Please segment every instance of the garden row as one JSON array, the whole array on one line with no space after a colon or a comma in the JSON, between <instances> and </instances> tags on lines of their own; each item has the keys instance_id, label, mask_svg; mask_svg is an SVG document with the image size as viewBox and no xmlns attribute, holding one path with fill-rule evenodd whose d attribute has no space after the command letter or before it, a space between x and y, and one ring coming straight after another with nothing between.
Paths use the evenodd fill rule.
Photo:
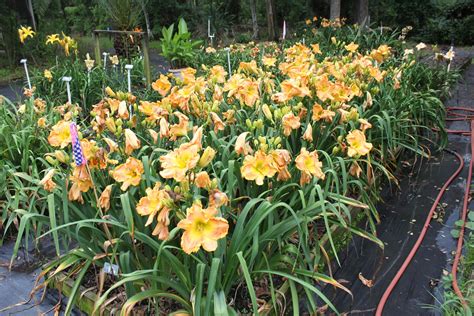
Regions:
<instances>
[{"instance_id":1,"label":"garden row","mask_svg":"<svg viewBox=\"0 0 474 316\"><path fill-rule=\"evenodd\" d=\"M388 34L339 25L330 25L304 33L304 42L265 43L233 46L226 50L209 48L195 56L196 67L183 70L181 76L160 75L149 89L144 86L140 58L133 60L132 93L128 92L122 60L115 67L87 66L75 56L67 57L46 72L35 74L32 79L34 88L26 91L27 99L19 107L5 99L0 109L1 197L3 236L17 235L15 251L22 245L36 246L48 235L54 241L58 257L44 267L45 286L61 273L74 280L66 313L70 312L79 294L80 283L86 283L97 291L96 311L112 306L121 306L123 313L141 309L153 314L177 312L196 315L252 313L300 314L302 308L313 312L326 305L333 310L337 310L320 291L320 284L331 284L343 290L348 290L328 274L324 267L330 260L338 260L335 228L360 235L384 247L377 238L376 224L379 220L375 204L380 198L381 184L397 180L393 175L402 154L429 155L424 146L433 139L439 148L445 143L444 122L445 110L439 98L446 94L456 75L446 70L449 58L434 69L415 61L425 48L406 49L396 33ZM72 76L72 104L67 102L64 76ZM369 218L369 232L357 228L357 218Z\"/></svg>"}]
</instances>

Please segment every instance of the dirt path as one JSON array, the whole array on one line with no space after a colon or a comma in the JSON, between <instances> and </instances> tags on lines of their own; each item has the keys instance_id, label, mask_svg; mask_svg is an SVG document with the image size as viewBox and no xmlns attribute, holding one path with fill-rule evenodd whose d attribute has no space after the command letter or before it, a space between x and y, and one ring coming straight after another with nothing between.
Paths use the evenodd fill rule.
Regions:
<instances>
[{"instance_id":1,"label":"dirt path","mask_svg":"<svg viewBox=\"0 0 474 316\"><path fill-rule=\"evenodd\" d=\"M454 156L445 152L434 153L433 159L423 162L410 176L403 179L400 184L401 189L391 194L387 192L385 202L378 207L382 222L378 226L378 237L384 242L385 250L381 249L373 243L358 237L353 238L346 249L340 255L341 267L333 266L334 276L352 291L353 298L341 291L334 292L332 288L326 287L325 292L334 303L339 312L351 315L373 315L383 293L410 251L419 235L427 214L440 188L457 167L458 163ZM434 308L443 297L443 286L440 281L444 273L451 270L452 253L456 245L450 233L461 209L468 166L471 157L469 137L450 135L448 149L456 151L464 157L466 162L465 168L449 188L441 202L443 207L437 210L438 218L433 220L423 243L391 295L385 306L384 315L439 315L438 311ZM474 108L474 64L470 64L464 73L463 78L457 85L452 94L452 98L445 102L445 106L461 106ZM453 122L447 128L469 130L468 122ZM359 277L359 273L367 279L373 280L374 285L370 288L363 284ZM472 59L472 53L463 51L461 56Z\"/></svg>"}]
</instances>

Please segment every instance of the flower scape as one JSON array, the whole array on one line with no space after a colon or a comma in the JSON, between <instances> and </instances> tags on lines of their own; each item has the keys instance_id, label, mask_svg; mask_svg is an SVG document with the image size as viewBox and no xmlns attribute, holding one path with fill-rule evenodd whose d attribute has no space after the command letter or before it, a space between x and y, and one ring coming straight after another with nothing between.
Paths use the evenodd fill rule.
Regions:
<instances>
[{"instance_id":1,"label":"flower scape","mask_svg":"<svg viewBox=\"0 0 474 316\"><path fill-rule=\"evenodd\" d=\"M129 311L140 301L156 312L173 302L175 311L183 314L210 315L224 309L244 313L284 313L286 306L304 296L309 310L315 311L324 304L335 312L335 308L318 288L327 284L349 291L327 273L323 266L338 256L331 226L341 227L383 246L376 236L375 224L379 221L375 206L383 181L396 181L393 172L403 152L423 153L421 141L435 128L442 131L444 110L435 90L418 86L425 66L415 63L415 56L404 57L403 48L395 36L386 36L387 43L369 44L355 40L356 27L329 26L306 33L306 42L266 43L231 46L234 70L228 72L225 49L204 49L199 58L203 65L185 69L180 78L162 74L147 88L131 94L110 86L103 90L101 98L87 108L71 104L54 104L38 91L27 103L25 111L35 113L39 133L47 144L43 171L39 172L37 183L49 201L49 216L56 216L53 227L42 236L59 233L77 246L45 267L46 284L61 270L81 281L86 269L110 263L119 266L119 275L99 295L94 307L96 312L114 302ZM78 124L80 142L86 164L76 165L72 154L70 124ZM67 54L75 47L73 39L56 34L47 40L62 46ZM51 69L35 84L43 87L55 81L55 69ZM353 219L363 215L371 223L369 232L357 228ZM245 287L248 305L239 305L233 299ZM94 73L98 66L87 56L83 71ZM41 110L41 101L50 111ZM26 30L21 36L31 36Z\"/></svg>"}]
</instances>

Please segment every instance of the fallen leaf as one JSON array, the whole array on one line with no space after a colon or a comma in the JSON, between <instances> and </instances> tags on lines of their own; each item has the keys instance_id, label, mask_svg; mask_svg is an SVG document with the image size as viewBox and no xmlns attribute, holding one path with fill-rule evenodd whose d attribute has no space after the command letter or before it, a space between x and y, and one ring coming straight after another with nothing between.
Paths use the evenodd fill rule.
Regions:
<instances>
[{"instance_id":1,"label":"fallen leaf","mask_svg":"<svg viewBox=\"0 0 474 316\"><path fill-rule=\"evenodd\" d=\"M360 272L358 276L360 281L366 286L370 288L373 287L374 283L373 285L373 280L366 279Z\"/></svg>"}]
</instances>

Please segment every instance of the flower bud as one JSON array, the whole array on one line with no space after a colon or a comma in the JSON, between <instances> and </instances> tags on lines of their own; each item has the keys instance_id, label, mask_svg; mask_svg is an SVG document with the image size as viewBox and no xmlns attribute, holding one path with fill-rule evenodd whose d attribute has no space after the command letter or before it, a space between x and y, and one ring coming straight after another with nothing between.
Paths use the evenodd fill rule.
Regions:
<instances>
[{"instance_id":1,"label":"flower bud","mask_svg":"<svg viewBox=\"0 0 474 316\"><path fill-rule=\"evenodd\" d=\"M68 163L69 161L69 157L65 152L60 150L56 150L54 153L55 158L60 162L63 163Z\"/></svg>"},{"instance_id":2,"label":"flower bud","mask_svg":"<svg viewBox=\"0 0 474 316\"><path fill-rule=\"evenodd\" d=\"M209 147L207 147L204 151L198 163L198 165L200 168L204 168L205 167L211 162L214 157L216 153L216 152L213 148Z\"/></svg>"}]
</instances>

